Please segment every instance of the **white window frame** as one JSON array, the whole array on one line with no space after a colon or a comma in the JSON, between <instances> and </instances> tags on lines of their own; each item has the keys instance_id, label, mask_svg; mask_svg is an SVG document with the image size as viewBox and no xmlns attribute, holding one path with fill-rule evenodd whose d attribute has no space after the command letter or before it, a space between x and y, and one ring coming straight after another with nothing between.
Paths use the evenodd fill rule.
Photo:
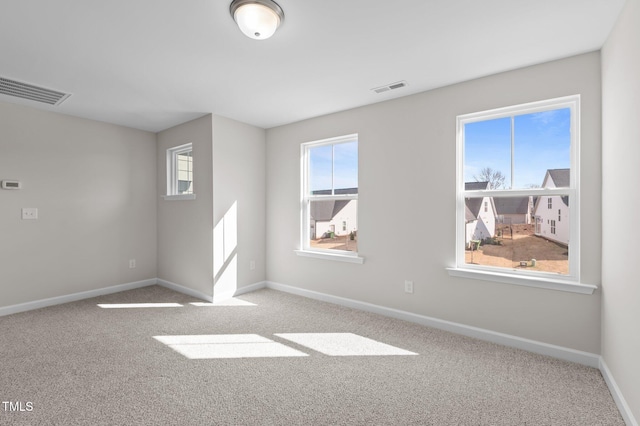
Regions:
<instances>
[{"instance_id":1,"label":"white window frame","mask_svg":"<svg viewBox=\"0 0 640 426\"><path fill-rule=\"evenodd\" d=\"M580 283L580 176L579 172L580 128L580 95L569 96L457 116L457 160L456 221L456 266L447 268L450 275L454 276L573 292L591 294L596 289L595 285ZM566 188L556 188L465 190L464 169L464 158L465 124L539 112L561 108L571 108L571 118L570 186ZM515 197L528 196L569 196L571 207L569 215L570 227L569 273L565 275L543 272L469 264L465 263L465 197L497 197L506 195Z\"/></svg>"},{"instance_id":2,"label":"white window frame","mask_svg":"<svg viewBox=\"0 0 640 426\"><path fill-rule=\"evenodd\" d=\"M364 263L364 258L359 256L357 252L331 249L322 249L310 246L310 214L309 207L311 201L318 200L358 200L358 194L318 195L312 195L309 189L310 180L309 171L309 152L311 148L315 148L320 146L333 145L350 142L358 141L358 134L351 134L342 136L304 143L301 144L301 176L300 221L300 249L294 251L300 256L310 257L361 264ZM359 216L359 203L357 216Z\"/></svg>"},{"instance_id":3,"label":"white window frame","mask_svg":"<svg viewBox=\"0 0 640 426\"><path fill-rule=\"evenodd\" d=\"M193 143L187 143L182 145L177 146L167 149L166 154L166 177L167 179L166 194L162 197L166 200L192 200L196 198L195 192L190 194L178 194L178 155L191 151L193 157ZM195 187L195 181L194 183L194 189Z\"/></svg>"}]
</instances>

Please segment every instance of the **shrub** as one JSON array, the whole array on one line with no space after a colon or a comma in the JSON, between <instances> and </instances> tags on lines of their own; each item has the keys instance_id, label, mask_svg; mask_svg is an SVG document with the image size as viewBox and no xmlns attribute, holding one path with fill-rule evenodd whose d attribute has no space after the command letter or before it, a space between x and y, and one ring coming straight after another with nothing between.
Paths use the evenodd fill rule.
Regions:
<instances>
[{"instance_id":1,"label":"shrub","mask_svg":"<svg viewBox=\"0 0 640 426\"><path fill-rule=\"evenodd\" d=\"M481 245L502 245L502 242L496 237L489 237L487 238L486 238L481 241Z\"/></svg>"}]
</instances>

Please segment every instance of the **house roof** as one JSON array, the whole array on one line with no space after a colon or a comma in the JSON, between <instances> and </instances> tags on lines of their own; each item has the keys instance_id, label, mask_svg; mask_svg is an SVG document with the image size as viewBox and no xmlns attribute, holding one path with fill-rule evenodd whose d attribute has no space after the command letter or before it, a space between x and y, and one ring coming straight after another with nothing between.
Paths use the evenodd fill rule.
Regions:
<instances>
[{"instance_id":1,"label":"house roof","mask_svg":"<svg viewBox=\"0 0 640 426\"><path fill-rule=\"evenodd\" d=\"M315 200L310 203L310 213L311 219L318 221L329 221L333 219L351 200Z\"/></svg>"},{"instance_id":2,"label":"house roof","mask_svg":"<svg viewBox=\"0 0 640 426\"><path fill-rule=\"evenodd\" d=\"M526 197L518 197L498 198L494 198L494 202L496 209L497 215L516 214L529 214L529 196Z\"/></svg>"},{"instance_id":3,"label":"house roof","mask_svg":"<svg viewBox=\"0 0 640 426\"><path fill-rule=\"evenodd\" d=\"M465 182L465 190L485 190L490 189L489 182L483 181L485 182Z\"/></svg>"},{"instance_id":4,"label":"house roof","mask_svg":"<svg viewBox=\"0 0 640 426\"><path fill-rule=\"evenodd\" d=\"M473 218L477 218L480 212L480 210L482 206L482 202L483 198L466 198L465 201L466 209L470 211L473 217Z\"/></svg>"},{"instance_id":5,"label":"house roof","mask_svg":"<svg viewBox=\"0 0 640 426\"><path fill-rule=\"evenodd\" d=\"M553 181L556 187L570 187L570 169L566 168L567 169L549 169L547 172Z\"/></svg>"},{"instance_id":6,"label":"house roof","mask_svg":"<svg viewBox=\"0 0 640 426\"><path fill-rule=\"evenodd\" d=\"M358 188L340 188L334 190L334 194L333 195L351 195L358 194ZM325 189L323 190L318 190L312 191L313 196L314 195L332 195L332 194L331 189Z\"/></svg>"},{"instance_id":7,"label":"house roof","mask_svg":"<svg viewBox=\"0 0 640 426\"><path fill-rule=\"evenodd\" d=\"M477 220L477 218L469 208L467 204L465 207L465 222L470 222L476 220Z\"/></svg>"}]
</instances>

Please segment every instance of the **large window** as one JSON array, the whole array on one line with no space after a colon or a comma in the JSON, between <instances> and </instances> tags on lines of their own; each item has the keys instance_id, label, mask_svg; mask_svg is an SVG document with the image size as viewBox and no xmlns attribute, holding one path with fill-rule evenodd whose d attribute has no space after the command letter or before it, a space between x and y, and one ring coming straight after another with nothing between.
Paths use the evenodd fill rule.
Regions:
<instances>
[{"instance_id":1,"label":"large window","mask_svg":"<svg viewBox=\"0 0 640 426\"><path fill-rule=\"evenodd\" d=\"M457 120L458 144L457 222L456 269L476 272L483 276L492 275L509 276L528 280L579 283L579 175L578 171L579 123L579 95L562 98L460 116Z\"/></svg>"},{"instance_id":2,"label":"large window","mask_svg":"<svg viewBox=\"0 0 640 426\"><path fill-rule=\"evenodd\" d=\"M356 134L312 142L302 144L301 250L299 254L315 253L357 259L358 245L358 139Z\"/></svg>"},{"instance_id":3,"label":"large window","mask_svg":"<svg viewBox=\"0 0 640 426\"><path fill-rule=\"evenodd\" d=\"M193 148L191 143L186 144L174 147L167 150L167 197L183 199L190 199L195 197L194 191L193 172Z\"/></svg>"}]
</instances>

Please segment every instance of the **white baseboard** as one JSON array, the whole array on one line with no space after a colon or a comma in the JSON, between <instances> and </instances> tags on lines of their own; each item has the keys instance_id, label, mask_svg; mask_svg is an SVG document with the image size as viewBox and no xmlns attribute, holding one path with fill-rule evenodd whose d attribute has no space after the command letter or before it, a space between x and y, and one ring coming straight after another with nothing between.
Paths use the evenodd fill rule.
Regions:
<instances>
[{"instance_id":1,"label":"white baseboard","mask_svg":"<svg viewBox=\"0 0 640 426\"><path fill-rule=\"evenodd\" d=\"M0 316L8 315L60 304L81 300L108 294L111 294L157 284L177 292L185 294L212 303L214 298L203 293L175 283L161 279L154 278L145 280L117 285L93 290L86 291L50 298L33 301L4 307L0 307ZM266 287L266 282L262 281L238 289L234 292L227 295L216 295L216 300L221 300L221 298L228 298L260 289Z\"/></svg>"},{"instance_id":2,"label":"white baseboard","mask_svg":"<svg viewBox=\"0 0 640 426\"><path fill-rule=\"evenodd\" d=\"M235 291L234 296L236 296L247 293L259 290L265 288L267 288L267 282L265 281L261 281L263 282L260 282L249 285L239 288Z\"/></svg>"},{"instance_id":3,"label":"white baseboard","mask_svg":"<svg viewBox=\"0 0 640 426\"><path fill-rule=\"evenodd\" d=\"M212 303L213 301L213 297L204 293L198 291L172 282L161 279L157 279L157 284L164 287L175 291L181 293L203 300L207 302Z\"/></svg>"},{"instance_id":4,"label":"white baseboard","mask_svg":"<svg viewBox=\"0 0 640 426\"><path fill-rule=\"evenodd\" d=\"M394 309L359 301L330 295L274 282L267 282L265 287L305 297L378 314L385 316L403 320L475 338L548 356L597 368L600 366L600 356L596 354L585 352L510 335L457 323Z\"/></svg>"},{"instance_id":5,"label":"white baseboard","mask_svg":"<svg viewBox=\"0 0 640 426\"><path fill-rule=\"evenodd\" d=\"M155 278L97 289L75 293L67 295L44 299L4 307L0 307L0 316L8 315L42 308L99 296L109 294L140 288L156 284Z\"/></svg>"},{"instance_id":6,"label":"white baseboard","mask_svg":"<svg viewBox=\"0 0 640 426\"><path fill-rule=\"evenodd\" d=\"M604 360L601 356L600 359L600 364L599 368L616 404L627 426L638 426L638 423L634 416L623 395Z\"/></svg>"},{"instance_id":7,"label":"white baseboard","mask_svg":"<svg viewBox=\"0 0 640 426\"><path fill-rule=\"evenodd\" d=\"M266 284L265 280L260 282L241 287L233 291L221 292L216 292L214 288L214 299L213 297L214 302L224 301L239 295L252 292L261 289L266 288Z\"/></svg>"}]
</instances>

